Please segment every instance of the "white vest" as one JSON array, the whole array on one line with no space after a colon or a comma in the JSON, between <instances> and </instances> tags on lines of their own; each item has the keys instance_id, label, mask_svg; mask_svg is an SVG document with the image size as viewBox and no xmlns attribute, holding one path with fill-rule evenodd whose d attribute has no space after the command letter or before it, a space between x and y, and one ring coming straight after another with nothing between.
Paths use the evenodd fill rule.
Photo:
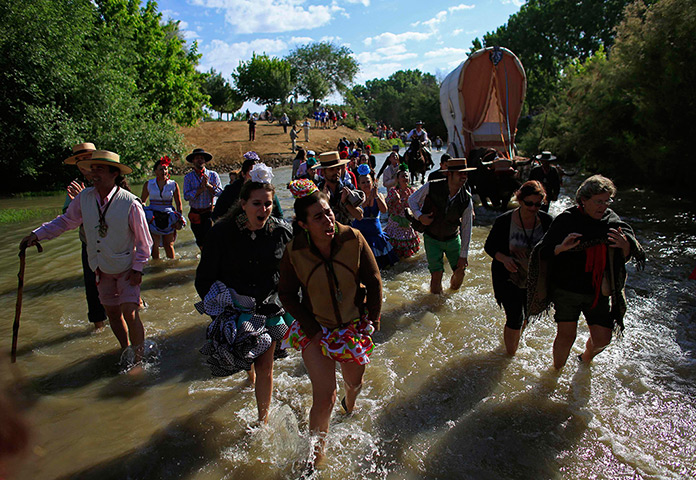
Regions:
<instances>
[{"instance_id":1,"label":"white vest","mask_svg":"<svg viewBox=\"0 0 696 480\"><path fill-rule=\"evenodd\" d=\"M80 193L80 203L86 239L89 266L94 272L98 267L103 273L118 274L131 269L134 260L135 248L134 234L129 226L129 214L131 206L138 198L134 195L121 188L115 193L105 216L106 222L108 226L107 235L103 238L99 236L99 218L98 195L92 186Z\"/></svg>"}]
</instances>

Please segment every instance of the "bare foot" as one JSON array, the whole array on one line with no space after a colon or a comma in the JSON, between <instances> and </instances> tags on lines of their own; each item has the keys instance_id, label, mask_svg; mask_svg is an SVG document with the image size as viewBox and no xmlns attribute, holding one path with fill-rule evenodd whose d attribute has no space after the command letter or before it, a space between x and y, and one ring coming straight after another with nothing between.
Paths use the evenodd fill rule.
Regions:
<instances>
[{"instance_id":1,"label":"bare foot","mask_svg":"<svg viewBox=\"0 0 696 480\"><path fill-rule=\"evenodd\" d=\"M94 322L94 329L95 327L94 333L98 333L103 331L105 328L105 321L100 321L98 322Z\"/></svg>"}]
</instances>

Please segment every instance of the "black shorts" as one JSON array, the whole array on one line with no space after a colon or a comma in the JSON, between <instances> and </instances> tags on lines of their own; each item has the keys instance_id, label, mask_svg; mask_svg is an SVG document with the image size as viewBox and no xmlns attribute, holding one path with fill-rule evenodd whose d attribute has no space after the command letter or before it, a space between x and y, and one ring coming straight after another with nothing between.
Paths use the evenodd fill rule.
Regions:
<instances>
[{"instance_id":1,"label":"black shorts","mask_svg":"<svg viewBox=\"0 0 696 480\"><path fill-rule=\"evenodd\" d=\"M597 325L612 329L614 325L613 319L611 318L609 304L609 298L600 294L597 304L593 309L594 294L584 294L572 292L560 289L556 289L552 295L552 299L555 309L555 314L554 318L556 322L577 322L581 313L583 313L588 325Z\"/></svg>"}]
</instances>

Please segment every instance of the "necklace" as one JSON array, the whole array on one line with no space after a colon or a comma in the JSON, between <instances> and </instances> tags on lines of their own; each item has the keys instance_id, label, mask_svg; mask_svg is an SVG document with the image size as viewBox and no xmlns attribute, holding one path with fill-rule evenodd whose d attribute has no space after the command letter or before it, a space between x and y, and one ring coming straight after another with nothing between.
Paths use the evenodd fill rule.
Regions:
<instances>
[{"instance_id":1,"label":"necklace","mask_svg":"<svg viewBox=\"0 0 696 480\"><path fill-rule=\"evenodd\" d=\"M518 208L518 216L520 221L520 225L523 231L525 242L530 250L532 249L532 243L534 231L536 227L537 218L535 214L534 219L534 224L531 229L528 237L521 214L521 212Z\"/></svg>"},{"instance_id":2,"label":"necklace","mask_svg":"<svg viewBox=\"0 0 696 480\"><path fill-rule=\"evenodd\" d=\"M101 238L106 237L108 230L108 226L105 219L105 216L113 200L120 189L118 185L116 190L106 205L103 211L102 211L98 201L96 199L97 209L99 217L98 233Z\"/></svg>"}]
</instances>

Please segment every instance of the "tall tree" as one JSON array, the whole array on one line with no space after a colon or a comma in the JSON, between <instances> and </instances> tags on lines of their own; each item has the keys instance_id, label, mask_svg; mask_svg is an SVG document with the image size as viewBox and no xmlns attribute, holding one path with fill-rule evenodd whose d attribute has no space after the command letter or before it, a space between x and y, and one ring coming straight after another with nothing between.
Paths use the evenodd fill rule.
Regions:
<instances>
[{"instance_id":1,"label":"tall tree","mask_svg":"<svg viewBox=\"0 0 696 480\"><path fill-rule=\"evenodd\" d=\"M193 42L189 48L179 33L179 21L170 21L165 24L161 24L162 16L157 10L156 2L149 0L144 7L140 7L140 0L96 0L103 23L103 29L108 35L120 40L114 47L120 47L120 59L125 70L132 71L135 80L144 102L153 112L180 124L192 125L200 118L202 106L206 104L208 98L202 93L203 75L194 69L201 55L197 53L197 43Z\"/></svg>"},{"instance_id":2,"label":"tall tree","mask_svg":"<svg viewBox=\"0 0 696 480\"><path fill-rule=\"evenodd\" d=\"M433 74L423 73L418 70L396 71L387 79L376 79L367 81L364 86L355 86L346 96L346 100L356 111L365 113L374 120L383 121L396 128L411 129L417 120L424 121L429 135L434 136L438 135L442 136L446 135L446 130L440 114L439 101L439 84Z\"/></svg>"},{"instance_id":3,"label":"tall tree","mask_svg":"<svg viewBox=\"0 0 696 480\"><path fill-rule=\"evenodd\" d=\"M339 47L330 42L318 42L297 47L286 58L291 63L298 81L298 93L307 97L317 99L312 96L312 87L317 87L316 76L316 71L327 81L330 93L337 92L344 93L353 82L359 70L359 65L357 61L352 55L352 51L344 46Z\"/></svg>"},{"instance_id":4,"label":"tall tree","mask_svg":"<svg viewBox=\"0 0 696 480\"><path fill-rule=\"evenodd\" d=\"M638 0L627 8L625 18L618 27L614 45L608 56L602 49L584 62L573 64L566 69L559 92L553 97L547 109L548 118L542 147L551 148L565 159L578 159L588 170L611 176L625 184L646 184L684 192L694 197L693 179L696 174L696 164L686 159L685 152L691 151L696 131L696 52L692 47L696 42L696 30L692 27L696 17L696 3L690 0L661 0L652 4ZM538 117L527 137L539 136L542 121Z\"/></svg>"},{"instance_id":5,"label":"tall tree","mask_svg":"<svg viewBox=\"0 0 696 480\"><path fill-rule=\"evenodd\" d=\"M291 66L289 61L275 57L270 57L266 54L258 55L254 53L251 60L245 62L241 62L232 76L235 81L237 89L244 98L271 107L277 103L285 104L295 86L295 82Z\"/></svg>"},{"instance_id":6,"label":"tall tree","mask_svg":"<svg viewBox=\"0 0 696 480\"><path fill-rule=\"evenodd\" d=\"M233 113L241 108L243 100L238 92L236 92L226 79L212 68L206 75L203 90L210 98L209 103L211 108L219 113L220 117L224 113Z\"/></svg>"}]
</instances>

